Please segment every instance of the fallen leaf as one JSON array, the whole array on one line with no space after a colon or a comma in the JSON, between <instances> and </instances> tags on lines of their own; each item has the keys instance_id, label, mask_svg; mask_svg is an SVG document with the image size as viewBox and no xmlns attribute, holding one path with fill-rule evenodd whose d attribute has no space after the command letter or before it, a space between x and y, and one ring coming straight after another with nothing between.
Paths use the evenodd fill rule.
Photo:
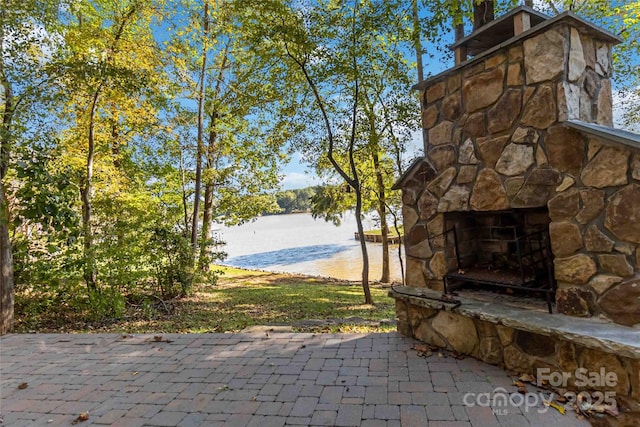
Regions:
<instances>
[{"instance_id":1,"label":"fallen leaf","mask_svg":"<svg viewBox=\"0 0 640 427\"><path fill-rule=\"evenodd\" d=\"M616 417L620 415L617 406L607 406L605 409L605 413L611 416Z\"/></svg>"},{"instance_id":2,"label":"fallen leaf","mask_svg":"<svg viewBox=\"0 0 640 427\"><path fill-rule=\"evenodd\" d=\"M428 350L428 346L425 344L414 344L413 349L419 352L424 352Z\"/></svg>"},{"instance_id":3,"label":"fallen leaf","mask_svg":"<svg viewBox=\"0 0 640 427\"><path fill-rule=\"evenodd\" d=\"M554 402L549 402L549 406L554 408L555 409L563 415L564 415L566 411L564 407Z\"/></svg>"},{"instance_id":4,"label":"fallen leaf","mask_svg":"<svg viewBox=\"0 0 640 427\"><path fill-rule=\"evenodd\" d=\"M518 387L517 391L519 392L517 393L523 394L527 394L528 392L527 388L524 386L520 386L522 387Z\"/></svg>"},{"instance_id":5,"label":"fallen leaf","mask_svg":"<svg viewBox=\"0 0 640 427\"><path fill-rule=\"evenodd\" d=\"M592 404L589 409L592 411L599 413L606 413L614 417L619 415L619 412L617 408L617 404L610 405L608 404Z\"/></svg>"},{"instance_id":6,"label":"fallen leaf","mask_svg":"<svg viewBox=\"0 0 640 427\"><path fill-rule=\"evenodd\" d=\"M515 381L514 384L517 387L526 387L526 386L523 382L519 381Z\"/></svg>"},{"instance_id":7,"label":"fallen leaf","mask_svg":"<svg viewBox=\"0 0 640 427\"><path fill-rule=\"evenodd\" d=\"M518 380L523 382L534 383L536 380L536 378L529 374L525 373L518 377Z\"/></svg>"},{"instance_id":8,"label":"fallen leaf","mask_svg":"<svg viewBox=\"0 0 640 427\"><path fill-rule=\"evenodd\" d=\"M20 384L19 384L17 388L21 390L23 390L27 388L28 386L29 385L25 382L24 382Z\"/></svg>"},{"instance_id":9,"label":"fallen leaf","mask_svg":"<svg viewBox=\"0 0 640 427\"><path fill-rule=\"evenodd\" d=\"M78 422L83 422L88 420L89 416L88 412L82 412L77 418L70 423L73 425L80 423Z\"/></svg>"},{"instance_id":10,"label":"fallen leaf","mask_svg":"<svg viewBox=\"0 0 640 427\"><path fill-rule=\"evenodd\" d=\"M174 341L168 339L164 339L162 335L155 335L151 341L154 342L161 342L170 343Z\"/></svg>"}]
</instances>

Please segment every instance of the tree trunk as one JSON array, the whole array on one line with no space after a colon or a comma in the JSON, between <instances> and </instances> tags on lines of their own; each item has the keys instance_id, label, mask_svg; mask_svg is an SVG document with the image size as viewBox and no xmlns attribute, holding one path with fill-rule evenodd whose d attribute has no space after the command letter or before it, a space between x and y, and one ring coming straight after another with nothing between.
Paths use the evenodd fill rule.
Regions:
<instances>
[{"instance_id":1,"label":"tree trunk","mask_svg":"<svg viewBox=\"0 0 640 427\"><path fill-rule=\"evenodd\" d=\"M361 249L363 263L362 276L362 285L365 298L365 304L374 304L369 287L369 262L367 249L361 215L362 215L362 195L360 185L355 185L354 189L356 193L356 201L355 214Z\"/></svg>"},{"instance_id":2,"label":"tree trunk","mask_svg":"<svg viewBox=\"0 0 640 427\"><path fill-rule=\"evenodd\" d=\"M413 40L416 57L417 70L418 78L418 83L424 80L423 62L422 58L421 29L419 18L418 0L412 0L412 7L413 29Z\"/></svg>"},{"instance_id":3,"label":"tree trunk","mask_svg":"<svg viewBox=\"0 0 640 427\"><path fill-rule=\"evenodd\" d=\"M186 173L184 165L183 150L184 149L180 148L180 164L179 162L181 180L183 213L183 218L185 230L183 235L186 239L190 235L190 231L189 227L190 223L188 215L188 198L186 184Z\"/></svg>"},{"instance_id":4,"label":"tree trunk","mask_svg":"<svg viewBox=\"0 0 640 427\"><path fill-rule=\"evenodd\" d=\"M209 19L208 16L208 2L205 0L204 4L203 29L202 61L199 79L198 108L197 139L196 166L195 186L194 195L194 205L191 234L191 241L194 266L196 260L197 250L199 210L202 179L202 160L204 152L204 113L205 91L205 83L207 60L207 43Z\"/></svg>"},{"instance_id":5,"label":"tree trunk","mask_svg":"<svg viewBox=\"0 0 640 427\"><path fill-rule=\"evenodd\" d=\"M478 3L474 1L473 8L474 14L474 18L473 29L475 30L479 28L493 20L494 20L494 4L493 0L483 0Z\"/></svg>"},{"instance_id":6,"label":"tree trunk","mask_svg":"<svg viewBox=\"0 0 640 427\"><path fill-rule=\"evenodd\" d=\"M13 324L14 314L14 286L13 267L12 250L9 235L9 215L8 204L3 183L0 183L0 263L1 270L0 273L0 336L10 332Z\"/></svg>"},{"instance_id":7,"label":"tree trunk","mask_svg":"<svg viewBox=\"0 0 640 427\"><path fill-rule=\"evenodd\" d=\"M388 238L389 230L386 218L386 199L384 181L378 154L377 152L372 152L373 160L376 176L376 181L378 189L378 211L380 218L382 249L382 272L380 281L383 283L390 283L390 270L389 247L389 240Z\"/></svg>"},{"instance_id":8,"label":"tree trunk","mask_svg":"<svg viewBox=\"0 0 640 427\"><path fill-rule=\"evenodd\" d=\"M5 36L3 24L6 18L6 11L4 7L0 12L0 85L2 85L4 106L0 124L0 336L7 333L12 329L14 314L14 283L12 249L9 234L9 208L5 190L4 181L8 170L11 147L11 136L15 102L12 85L5 74L4 51L4 44Z\"/></svg>"},{"instance_id":9,"label":"tree trunk","mask_svg":"<svg viewBox=\"0 0 640 427\"><path fill-rule=\"evenodd\" d=\"M210 178L205 182L204 203L202 229L201 237L202 243L200 255L199 265L202 271L208 271L210 259L209 261L210 246L208 243L211 238L211 227L213 216L213 198L215 185L214 179ZM206 169L211 170L214 166L215 146L217 138L217 133L215 130L215 120L217 116L215 112L210 115L210 124L209 141L206 159Z\"/></svg>"},{"instance_id":10,"label":"tree trunk","mask_svg":"<svg viewBox=\"0 0 640 427\"><path fill-rule=\"evenodd\" d=\"M205 185L204 201L203 218L201 238L202 238L202 244L200 256L200 267L202 271L207 271L209 270L211 247L210 243L211 237L211 229L213 214L213 195L215 186L213 181L208 181Z\"/></svg>"},{"instance_id":11,"label":"tree trunk","mask_svg":"<svg viewBox=\"0 0 640 427\"><path fill-rule=\"evenodd\" d=\"M421 28L419 19L418 0L412 0L413 36L413 40L416 58L418 83L424 80L423 54L422 56L423 51L421 41ZM423 148L425 154L428 150L428 129L421 125L422 130ZM423 104L421 98L419 97L421 109Z\"/></svg>"},{"instance_id":12,"label":"tree trunk","mask_svg":"<svg viewBox=\"0 0 640 427\"><path fill-rule=\"evenodd\" d=\"M84 240L84 258L85 262L84 271L84 278L88 288L95 291L97 289L96 280L96 270L93 243L92 216L91 194L92 190L93 167L95 152L95 118L97 111L97 107L101 89L99 87L94 94L89 119L88 148L86 164L86 171L85 182L81 189L82 209L82 220Z\"/></svg>"}]
</instances>

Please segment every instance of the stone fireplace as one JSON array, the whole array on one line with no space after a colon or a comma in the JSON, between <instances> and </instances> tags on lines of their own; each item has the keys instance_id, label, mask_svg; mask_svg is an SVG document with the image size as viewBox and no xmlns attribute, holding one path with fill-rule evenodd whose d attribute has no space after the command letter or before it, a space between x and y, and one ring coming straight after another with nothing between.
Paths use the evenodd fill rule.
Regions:
<instances>
[{"instance_id":1,"label":"stone fireplace","mask_svg":"<svg viewBox=\"0 0 640 427\"><path fill-rule=\"evenodd\" d=\"M594 369L602 362L626 379L616 391L635 403L629 405L640 412L640 265L640 135L612 128L612 49L621 39L569 12L550 18L524 5L483 26L454 44L456 66L415 85L421 94L423 127L426 135L425 156L416 160L394 186L402 190L407 266L406 283L389 294L397 299L398 330L419 339L522 371L532 371L544 365L563 371L578 365ZM480 284L490 291L508 279L495 278L508 270L517 272L512 286L502 286L517 299L539 301L541 310L481 301L463 290ZM458 304L445 303L455 291ZM535 234L538 243L524 241Z\"/></svg>"}]
</instances>

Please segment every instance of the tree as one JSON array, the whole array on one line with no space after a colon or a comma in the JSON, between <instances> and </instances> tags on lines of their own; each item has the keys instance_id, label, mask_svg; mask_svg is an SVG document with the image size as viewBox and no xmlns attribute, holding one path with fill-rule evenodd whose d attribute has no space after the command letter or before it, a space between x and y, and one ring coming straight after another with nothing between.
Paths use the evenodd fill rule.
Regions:
<instances>
[{"instance_id":1,"label":"tree","mask_svg":"<svg viewBox=\"0 0 640 427\"><path fill-rule=\"evenodd\" d=\"M355 212L358 230L360 234L363 265L362 272L362 285L366 303L373 303L369 287L368 257L362 222L362 194L361 179L355 163L356 135L362 66L364 48L357 43L364 29L361 25L360 1L356 1L350 6L332 1L325 5L309 2L294 8L283 2L270 1L256 5L249 24L253 24L257 34L254 40L264 46L272 48L273 55L277 55L288 64L303 78L311 99L308 103L309 116L320 120L323 143L321 150L337 173L355 193ZM343 150L348 165L344 168L335 156L337 150ZM309 147L313 152L317 152L317 147Z\"/></svg>"},{"instance_id":2,"label":"tree","mask_svg":"<svg viewBox=\"0 0 640 427\"><path fill-rule=\"evenodd\" d=\"M304 77L310 98L303 103L307 117L307 140L299 146L308 161L322 169L329 165L337 177L346 184L352 193L363 257L362 281L366 301L371 302L368 296L368 259L361 218L366 209L364 196L366 176L360 166L368 164L368 172L376 169L370 164L373 153L379 154L384 149L379 145L380 135L374 126L367 127L367 107L370 120L381 108L378 97L389 94L380 88L385 84L380 82L392 73L403 74L407 62L396 62L402 55L394 57L389 52L399 52L397 29L402 27L403 18L400 12L401 2L357 1L349 3L330 1L320 4L313 2L292 6L285 2L271 1L263 4L253 22L259 24L265 20L275 22L270 28L262 28L259 37ZM337 185L314 196L315 206L327 201L326 218L332 218L338 203L328 202L327 195L346 201ZM384 201L384 190L378 192ZM369 160L363 163L363 155ZM408 86L402 89L407 94Z\"/></svg>"},{"instance_id":3,"label":"tree","mask_svg":"<svg viewBox=\"0 0 640 427\"><path fill-rule=\"evenodd\" d=\"M278 184L278 167L285 160L284 143L297 128L294 104L282 94L285 80L281 80L280 64L272 57L255 55L250 49L239 17L244 13L245 6L228 1L208 2L182 2L183 15L175 18L175 28L170 45L173 63L173 69L185 97L197 101L197 111L193 216L191 218L191 243L200 247L198 263L202 269L208 269L211 241L211 224L216 219L231 224L246 221L264 212L276 210L275 189ZM202 199L204 203L201 216L200 203Z\"/></svg>"},{"instance_id":4,"label":"tree","mask_svg":"<svg viewBox=\"0 0 640 427\"><path fill-rule=\"evenodd\" d=\"M67 109L62 113L69 116L73 127L67 142L72 145L70 152L85 157L80 183L84 260L84 279L90 291L98 290L96 264L93 196L95 189L96 155L107 146L114 155L102 157L112 167L118 167L114 161L128 126L132 126L136 119L141 117L155 119L150 105L143 105L144 94L155 89L154 77L159 65L150 24L156 11L150 0L131 0L123 2L96 1L72 4L70 12L72 19L67 26L64 39L67 56L63 63L67 77L62 87L68 94ZM105 172L106 163L100 166Z\"/></svg>"},{"instance_id":5,"label":"tree","mask_svg":"<svg viewBox=\"0 0 640 427\"><path fill-rule=\"evenodd\" d=\"M49 62L57 47L56 32L58 24L56 19L62 2L30 0L23 1L3 0L0 9L0 85L2 89L0 96L0 264L0 335L10 331L13 321L14 287L12 247L9 232L11 220L7 187L16 146L30 131L28 124L29 119L36 111L34 107L38 102L39 98L52 77Z\"/></svg>"}]
</instances>

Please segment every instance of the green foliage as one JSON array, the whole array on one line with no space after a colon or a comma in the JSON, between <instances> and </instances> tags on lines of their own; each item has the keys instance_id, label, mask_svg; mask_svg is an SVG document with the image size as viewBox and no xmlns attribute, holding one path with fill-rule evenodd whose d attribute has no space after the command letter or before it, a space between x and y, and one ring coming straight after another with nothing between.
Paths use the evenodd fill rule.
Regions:
<instances>
[{"instance_id":1,"label":"green foliage","mask_svg":"<svg viewBox=\"0 0 640 427\"><path fill-rule=\"evenodd\" d=\"M276 194L276 201L282 213L286 214L302 212L308 212L311 210L313 199L321 187L309 187L301 189L296 189L283 191Z\"/></svg>"},{"instance_id":2,"label":"green foliage","mask_svg":"<svg viewBox=\"0 0 640 427\"><path fill-rule=\"evenodd\" d=\"M114 287L109 287L96 291L90 289L86 298L76 294L80 299L75 301L72 305L74 308L78 308L86 312L86 319L89 321L102 321L112 319L121 319L125 312L125 298L121 291Z\"/></svg>"},{"instance_id":3,"label":"green foliage","mask_svg":"<svg viewBox=\"0 0 640 427\"><path fill-rule=\"evenodd\" d=\"M153 230L153 234L150 242L151 253L152 257L151 262L154 269L155 281L154 285L159 295L166 299L170 299L180 296L185 296L189 294L192 288L194 279L194 273L191 255L191 249L190 240L180 233L161 224L156 224Z\"/></svg>"},{"instance_id":4,"label":"green foliage","mask_svg":"<svg viewBox=\"0 0 640 427\"><path fill-rule=\"evenodd\" d=\"M307 277L243 270L221 267L221 275L217 287L197 283L191 297L162 304L157 298L128 298L126 319L116 322L106 318L87 323L85 313L69 312L65 318L52 318L47 315L57 308L52 305L49 310L19 316L18 332L34 330L57 331L92 331L130 333L181 333L238 332L251 325L278 324L293 324L295 331L314 332L386 332L394 329L394 302L388 295L388 288L373 286L371 290L377 302L375 306L361 303L361 290L354 284ZM27 314L29 299L21 297L17 301L18 311ZM318 319L326 319L326 325L318 326ZM314 320L310 325L305 325L305 320Z\"/></svg>"},{"instance_id":5,"label":"green foliage","mask_svg":"<svg viewBox=\"0 0 640 427\"><path fill-rule=\"evenodd\" d=\"M312 206L312 215L314 218L323 217L327 222L331 222L336 225L340 225L342 219L342 215L348 210L353 208L355 201L353 192L349 186L341 185L343 186L326 186L318 187L316 194L311 198Z\"/></svg>"}]
</instances>

